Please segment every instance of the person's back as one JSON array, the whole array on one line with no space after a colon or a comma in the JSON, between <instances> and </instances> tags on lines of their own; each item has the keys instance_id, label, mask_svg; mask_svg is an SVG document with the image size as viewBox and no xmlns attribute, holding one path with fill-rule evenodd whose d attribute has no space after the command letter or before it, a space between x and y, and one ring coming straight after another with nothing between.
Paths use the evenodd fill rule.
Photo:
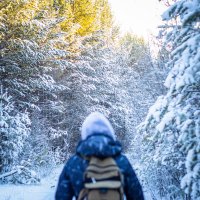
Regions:
<instances>
[{"instance_id":1,"label":"person's back","mask_svg":"<svg viewBox=\"0 0 200 200\"><path fill-rule=\"evenodd\" d=\"M89 158L96 157L102 159L110 157L114 158L114 159L121 171L124 177L124 193L127 200L144 200L142 189L140 184L134 171L127 158L121 153L122 149L120 143L116 139L114 131L110 123L102 114L96 112L89 115L84 122L82 126L82 131L81 133L82 139L79 143L76 150L76 154L69 159L64 168L60 176L57 188L55 199L58 200L70 200L74 197L77 199L80 193L84 187L84 175L85 171L88 166L89 162Z\"/></svg>"}]
</instances>

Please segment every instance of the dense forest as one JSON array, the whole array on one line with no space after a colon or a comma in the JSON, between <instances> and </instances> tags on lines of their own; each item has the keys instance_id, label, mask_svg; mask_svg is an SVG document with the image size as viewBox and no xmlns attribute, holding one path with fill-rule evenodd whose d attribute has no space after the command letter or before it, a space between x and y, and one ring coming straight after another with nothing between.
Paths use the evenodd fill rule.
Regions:
<instances>
[{"instance_id":1,"label":"dense forest","mask_svg":"<svg viewBox=\"0 0 200 200\"><path fill-rule=\"evenodd\" d=\"M65 161L75 150L76 143L80 138L80 127L86 116L93 111L98 111L104 113L112 123L118 138L122 143L125 152L134 162L138 167L137 172L144 188L151 193L152 199L187 200L200 200L200 194L200 53L200 0L194 0L160 1L166 4L166 11L162 14L163 22L160 26L160 32L158 37L151 37L151 43L131 33L121 34L120 29L115 23L108 0L2 0L0 4L0 183L28 184L40 182L40 177L46 176L52 168Z\"/></svg>"}]
</instances>

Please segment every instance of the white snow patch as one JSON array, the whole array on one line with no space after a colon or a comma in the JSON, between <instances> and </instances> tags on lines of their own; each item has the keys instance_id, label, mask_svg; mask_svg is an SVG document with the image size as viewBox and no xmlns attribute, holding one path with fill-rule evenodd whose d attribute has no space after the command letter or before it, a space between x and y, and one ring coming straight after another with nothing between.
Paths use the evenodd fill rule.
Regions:
<instances>
[{"instance_id":1,"label":"white snow patch","mask_svg":"<svg viewBox=\"0 0 200 200\"><path fill-rule=\"evenodd\" d=\"M49 176L42 180L41 183L42 184L34 185L0 185L0 200L54 200L55 192L57 185L58 179L63 167L63 165L60 165L59 167L53 170L52 171Z\"/></svg>"}]
</instances>

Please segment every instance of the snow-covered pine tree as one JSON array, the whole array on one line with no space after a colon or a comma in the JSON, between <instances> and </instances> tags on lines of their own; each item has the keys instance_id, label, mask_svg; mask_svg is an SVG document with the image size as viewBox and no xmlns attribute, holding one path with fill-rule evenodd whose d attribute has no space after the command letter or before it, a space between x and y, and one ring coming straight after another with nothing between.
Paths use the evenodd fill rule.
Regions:
<instances>
[{"instance_id":1,"label":"snow-covered pine tree","mask_svg":"<svg viewBox=\"0 0 200 200\"><path fill-rule=\"evenodd\" d=\"M165 71L156 64L153 60L150 52L148 43L144 41L144 39L137 36L131 33L128 33L121 38L120 37L119 43L120 45L116 48L114 52L110 53L110 72L113 82L113 88L115 88L115 103L112 103L120 110L116 111L116 116L121 119L121 130L123 137L123 143L124 143L128 153L135 157L135 158L139 156L138 151L140 147L140 143L138 142L140 139L136 134L136 126L141 123L148 109L152 104L155 100L157 96L163 92L162 82ZM131 143L131 146L127 145Z\"/></svg>"},{"instance_id":2,"label":"snow-covered pine tree","mask_svg":"<svg viewBox=\"0 0 200 200\"><path fill-rule=\"evenodd\" d=\"M49 18L45 20L41 18L37 19L38 15L35 1L32 5L30 2L19 1L21 2L13 1L11 4L8 0L8 5L1 3L0 6L2 6L0 14L1 26L0 42L1 46L0 59L1 59L0 66L1 64L0 72L1 84L4 86L17 102L17 109L21 109L35 107L41 98L45 97L44 93L49 96L53 97L52 93L62 88L56 85L50 72L56 67L65 67L66 65L62 59L60 62L60 58L66 56L68 52L60 50L57 44L63 40L63 35L55 35L55 28L59 23L61 19ZM18 16L22 13L27 16L19 20L14 19L14 15ZM60 40L58 43L58 37Z\"/></svg>"},{"instance_id":3,"label":"snow-covered pine tree","mask_svg":"<svg viewBox=\"0 0 200 200\"><path fill-rule=\"evenodd\" d=\"M30 132L30 121L29 116L27 112L17 112L14 108L14 103L12 98L8 93L3 91L3 87L1 85L0 96L0 173L8 172L15 166L19 164L20 164L19 154L22 152L25 141L25 139L29 136Z\"/></svg>"},{"instance_id":4,"label":"snow-covered pine tree","mask_svg":"<svg viewBox=\"0 0 200 200\"><path fill-rule=\"evenodd\" d=\"M200 112L200 67L199 63L200 57L200 41L199 26L200 0L181 0L173 4L163 15L163 19L169 23L166 38L166 43L172 47L171 58L168 63L171 70L165 82L165 86L169 89L165 96L160 96L154 105L150 109L145 121L141 126L141 131L144 135L144 140L146 143L143 157L148 167L146 170L150 172L145 174L146 180L153 181L152 175L155 181L160 180L159 190L165 190L164 196L168 196L175 199L184 199L188 198L181 193L181 187L191 199L195 200L200 199ZM152 174L151 178L146 175ZM175 20L177 23L173 24ZM160 174L156 173L157 170ZM167 175L167 181L165 177Z\"/></svg>"},{"instance_id":5,"label":"snow-covered pine tree","mask_svg":"<svg viewBox=\"0 0 200 200\"><path fill-rule=\"evenodd\" d=\"M103 59L103 54L101 54L103 48L102 45L105 46L108 38L108 34L111 32L112 18L110 7L107 0L98 0L96 1L79 1L71 2L71 7L74 17L77 28L75 37L73 37L70 47L70 51L71 53L69 57L70 64L61 72L57 72L57 80L66 86L70 89L60 93L60 99L64 100L65 108L65 115L63 118L64 126L68 133L68 135L60 138L58 141L65 152L72 152L76 143L80 136L80 129L81 123L84 119L91 111L98 110L98 99L100 96L91 95L97 90L96 85L100 78L98 73L96 73L98 67L95 62L101 63Z\"/></svg>"},{"instance_id":6,"label":"snow-covered pine tree","mask_svg":"<svg viewBox=\"0 0 200 200\"><path fill-rule=\"evenodd\" d=\"M96 81L94 83L96 90L91 94L92 98L91 100L92 104L92 109L97 110L103 113L108 117L112 124L115 130L118 137L123 140L125 136L124 125L124 114L126 105L119 100L123 99L124 92L122 88L119 88L120 70L119 72L121 66L116 63L116 59L117 55L113 45L111 41L105 40L104 35L106 33L99 32L99 36L97 35L99 41L98 45L94 46L92 44L91 48L93 56L91 58L90 65L95 66L95 75Z\"/></svg>"},{"instance_id":7,"label":"snow-covered pine tree","mask_svg":"<svg viewBox=\"0 0 200 200\"><path fill-rule=\"evenodd\" d=\"M76 37L76 44L75 49L79 50L70 57L71 64L62 72L58 78L59 82L67 86L70 90L60 93L60 99L64 100L65 114L63 120L65 127L68 133L68 136L60 140L60 143L63 139L65 142L66 152L73 152L77 141L79 140L81 123L89 113L93 111L98 99L98 97L94 98L92 94L94 94L96 89L96 84L100 78L96 73L98 66L94 64L95 59L101 61L101 56L95 54L94 50L100 42L99 38L99 34L95 33L87 36ZM99 49L100 52L100 46Z\"/></svg>"},{"instance_id":8,"label":"snow-covered pine tree","mask_svg":"<svg viewBox=\"0 0 200 200\"><path fill-rule=\"evenodd\" d=\"M62 124L61 124L63 112L62 102L58 100L58 93L66 89L66 87L57 84L54 77L56 68L62 70L68 67L69 62L65 59L69 54L67 50L69 44L65 41L67 33L61 31L60 23L64 20L60 17L56 18L52 10L50 9L48 1L43 1L39 3L36 1L13 1L7 0L0 3L0 59L0 83L8 92L13 98L15 102L14 106L16 112L23 112L26 110L30 113L30 117L33 122L31 125L31 133L27 142L26 148L23 152L22 157L29 159L33 161L39 158L34 158L29 151L33 150L32 142L38 137L40 133L37 129L45 126L45 130L42 134L48 138L48 144L46 149L54 149L51 147L47 147L53 141L62 134L66 134L66 131L62 129ZM38 119L34 121L33 116Z\"/></svg>"}]
</instances>

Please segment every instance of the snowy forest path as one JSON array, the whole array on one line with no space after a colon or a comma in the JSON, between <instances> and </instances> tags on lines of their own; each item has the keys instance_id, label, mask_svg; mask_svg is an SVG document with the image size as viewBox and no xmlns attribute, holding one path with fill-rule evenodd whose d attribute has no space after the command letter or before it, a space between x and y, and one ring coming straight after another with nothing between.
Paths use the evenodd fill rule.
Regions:
<instances>
[{"instance_id":1,"label":"snowy forest path","mask_svg":"<svg viewBox=\"0 0 200 200\"><path fill-rule=\"evenodd\" d=\"M60 174L63 167L63 165L60 165L60 166L50 172L50 174L45 178L41 180L41 184L35 185L1 185L0 188L0 200L54 200L56 185Z\"/></svg>"}]
</instances>

